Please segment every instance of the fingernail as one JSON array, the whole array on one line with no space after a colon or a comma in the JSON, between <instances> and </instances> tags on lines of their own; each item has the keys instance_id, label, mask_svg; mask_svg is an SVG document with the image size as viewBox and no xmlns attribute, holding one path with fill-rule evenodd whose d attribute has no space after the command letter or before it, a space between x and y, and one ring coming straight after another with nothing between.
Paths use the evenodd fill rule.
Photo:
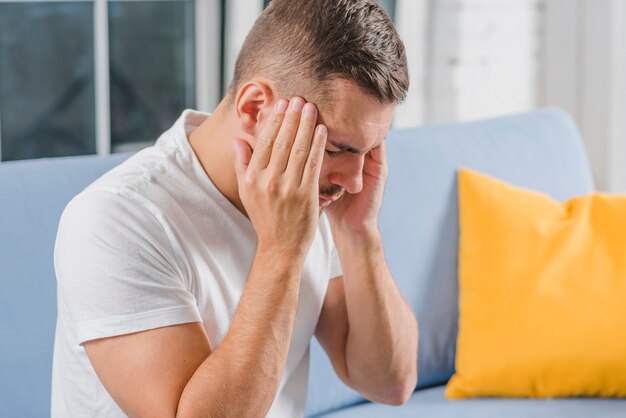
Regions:
<instances>
[{"instance_id":1,"label":"fingernail","mask_svg":"<svg viewBox=\"0 0 626 418\"><path fill-rule=\"evenodd\" d=\"M288 104L286 100L281 99L277 101L277 102L275 105L275 111L278 113L283 113L286 111Z\"/></svg>"},{"instance_id":2,"label":"fingernail","mask_svg":"<svg viewBox=\"0 0 626 418\"><path fill-rule=\"evenodd\" d=\"M296 97L291 100L291 110L295 112L299 112L301 111L303 106L304 106L304 101L303 99L299 97Z\"/></svg>"},{"instance_id":3,"label":"fingernail","mask_svg":"<svg viewBox=\"0 0 626 418\"><path fill-rule=\"evenodd\" d=\"M316 129L316 133L319 135L326 136L327 134L327 128L323 125L319 124Z\"/></svg>"},{"instance_id":4,"label":"fingernail","mask_svg":"<svg viewBox=\"0 0 626 418\"><path fill-rule=\"evenodd\" d=\"M316 110L315 105L314 105L311 103L306 103L308 104L304 105L303 112L304 115L308 117L314 117L316 112Z\"/></svg>"}]
</instances>

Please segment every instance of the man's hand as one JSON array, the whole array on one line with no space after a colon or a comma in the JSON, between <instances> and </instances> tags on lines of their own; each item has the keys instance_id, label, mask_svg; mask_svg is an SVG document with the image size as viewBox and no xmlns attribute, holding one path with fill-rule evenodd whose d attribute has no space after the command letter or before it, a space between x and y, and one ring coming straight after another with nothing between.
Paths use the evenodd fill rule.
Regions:
<instances>
[{"instance_id":1,"label":"man's hand","mask_svg":"<svg viewBox=\"0 0 626 418\"><path fill-rule=\"evenodd\" d=\"M350 234L377 231L377 219L382 203L384 188L388 174L388 170L384 142L366 154L363 169L363 187L360 193L352 194L346 193L341 198L328 207L326 211L334 231L339 231Z\"/></svg>"},{"instance_id":2,"label":"man's hand","mask_svg":"<svg viewBox=\"0 0 626 418\"><path fill-rule=\"evenodd\" d=\"M306 256L314 236L319 216L319 206L318 202L320 170L326 143L327 131L324 125L319 125L316 130L317 108L313 103L306 103L301 97L295 97L288 103L281 99L276 103L271 119L258 140L253 153L243 140L236 138L233 142L237 155L235 167L240 197L247 213L257 233L260 248L268 247L274 249L294 251L299 255Z\"/></svg>"}]
</instances>

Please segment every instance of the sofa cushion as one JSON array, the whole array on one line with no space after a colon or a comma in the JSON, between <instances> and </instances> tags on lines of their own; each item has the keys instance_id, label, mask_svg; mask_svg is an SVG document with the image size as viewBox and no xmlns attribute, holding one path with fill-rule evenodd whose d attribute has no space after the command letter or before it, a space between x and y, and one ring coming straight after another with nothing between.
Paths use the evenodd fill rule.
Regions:
<instances>
[{"instance_id":1,"label":"sofa cushion","mask_svg":"<svg viewBox=\"0 0 626 418\"><path fill-rule=\"evenodd\" d=\"M387 141L389 175L379 221L388 263L402 293L414 309L420 328L418 370L418 388L447 383L454 370L458 308L457 260L458 254L458 230L456 174L458 167L469 167L517 185L540 191L559 201L593 191L592 176L578 131L568 115L558 109L545 109L524 114L474 122L431 126L390 132ZM339 381L316 341L312 348L310 384L307 413L314 414L357 402L362 398Z\"/></svg>"},{"instance_id":2,"label":"sofa cushion","mask_svg":"<svg viewBox=\"0 0 626 418\"><path fill-rule=\"evenodd\" d=\"M402 418L483 418L489 417L498 418L590 418L624 418L626 409L626 400L612 399L571 398L552 400L522 399L484 398L456 401L447 400L444 395L444 386L416 391L406 404L396 407L377 404L366 403L349 408L319 415L316 417L331 418L385 418L389 417Z\"/></svg>"},{"instance_id":3,"label":"sofa cushion","mask_svg":"<svg viewBox=\"0 0 626 418\"><path fill-rule=\"evenodd\" d=\"M520 188L470 170L460 170L459 175L460 227L459 273L460 311L455 374L448 384L446 395L452 399L476 396L547 397L582 396L626 396L626 264L626 196L597 193L582 196L560 203L543 194Z\"/></svg>"},{"instance_id":4,"label":"sofa cushion","mask_svg":"<svg viewBox=\"0 0 626 418\"><path fill-rule=\"evenodd\" d=\"M53 262L53 250L59 218L67 202L86 186L106 171L121 162L128 155L118 155L105 158L93 156L7 162L0 164L0 265L2 269L0 299L0 417L47 417L50 412L51 369L56 318L56 283Z\"/></svg>"}]
</instances>

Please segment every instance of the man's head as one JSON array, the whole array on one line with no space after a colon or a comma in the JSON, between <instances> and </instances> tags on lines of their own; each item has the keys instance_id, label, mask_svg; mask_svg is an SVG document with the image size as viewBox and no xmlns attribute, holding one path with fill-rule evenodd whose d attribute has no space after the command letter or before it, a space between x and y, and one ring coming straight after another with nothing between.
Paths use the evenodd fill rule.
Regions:
<instances>
[{"instance_id":1,"label":"man's head","mask_svg":"<svg viewBox=\"0 0 626 418\"><path fill-rule=\"evenodd\" d=\"M244 82L258 76L263 76L274 81L275 93L282 97L303 96L310 100L321 104L332 100L333 95L327 82L339 78L352 81L366 93L375 97L383 104L396 104L403 101L407 93L409 80L404 47L389 17L374 0L274 0L257 20L246 38L236 62L234 76L229 93L235 95Z\"/></svg>"},{"instance_id":2,"label":"man's head","mask_svg":"<svg viewBox=\"0 0 626 418\"><path fill-rule=\"evenodd\" d=\"M228 93L243 133L252 147L267 121L276 100L300 96L318 106L320 122L328 127L328 144L320 178L320 194L327 196L338 194L345 190L351 193L359 193L364 155L382 142L391 122L393 110L406 96L409 80L404 47L390 19L381 7L372 0L273 0L256 22L247 37L236 62L234 77Z\"/></svg>"}]
</instances>

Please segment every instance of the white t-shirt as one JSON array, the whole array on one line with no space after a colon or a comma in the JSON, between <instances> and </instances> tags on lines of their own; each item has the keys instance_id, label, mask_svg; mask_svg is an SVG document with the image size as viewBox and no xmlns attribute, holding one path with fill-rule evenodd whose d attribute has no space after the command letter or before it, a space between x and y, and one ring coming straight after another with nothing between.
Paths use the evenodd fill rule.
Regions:
<instances>
[{"instance_id":1,"label":"white t-shirt","mask_svg":"<svg viewBox=\"0 0 626 418\"><path fill-rule=\"evenodd\" d=\"M94 182L68 204L61 218L55 249L55 267L58 285L58 310L53 363L51 417L125 417L99 380L81 344L88 340L136 332L171 325L199 321L203 323L213 351L226 335L246 281L255 254L256 234L251 223L218 190L203 170L188 142L187 135L210 115L186 110L174 125L159 138L155 145L141 151ZM304 265L295 327L283 377L268 417L297 417L303 415L308 381L309 344L318 320L329 279L341 275L341 268L326 215L321 215L316 235Z\"/></svg>"}]
</instances>

